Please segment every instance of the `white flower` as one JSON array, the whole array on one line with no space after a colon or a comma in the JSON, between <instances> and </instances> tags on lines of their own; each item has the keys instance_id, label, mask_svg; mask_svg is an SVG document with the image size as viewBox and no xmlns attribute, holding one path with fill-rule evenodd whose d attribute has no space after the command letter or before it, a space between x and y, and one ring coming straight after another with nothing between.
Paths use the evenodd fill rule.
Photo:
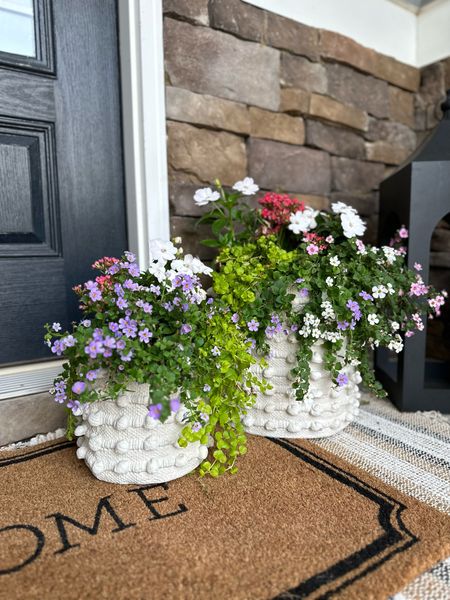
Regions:
<instances>
[{"instance_id":1,"label":"white flower","mask_svg":"<svg viewBox=\"0 0 450 600\"><path fill-rule=\"evenodd\" d=\"M333 287L334 279L331 277L327 277L325 281L327 286L331 287L332 285Z\"/></svg>"},{"instance_id":2,"label":"white flower","mask_svg":"<svg viewBox=\"0 0 450 600\"><path fill-rule=\"evenodd\" d=\"M172 242L159 239L154 239L149 241L149 257L150 261L155 262L164 262L169 261L175 259L177 252L176 248Z\"/></svg>"},{"instance_id":3,"label":"white flower","mask_svg":"<svg viewBox=\"0 0 450 600\"><path fill-rule=\"evenodd\" d=\"M315 210L310 207L306 207L304 211L298 211L290 216L290 224L287 228L297 235L308 231L315 228L317 226L316 217L320 211Z\"/></svg>"},{"instance_id":4,"label":"white flower","mask_svg":"<svg viewBox=\"0 0 450 600\"><path fill-rule=\"evenodd\" d=\"M390 324L392 330L395 331L399 330L400 326L398 322L392 321Z\"/></svg>"},{"instance_id":5,"label":"white flower","mask_svg":"<svg viewBox=\"0 0 450 600\"><path fill-rule=\"evenodd\" d=\"M373 286L372 289L372 294L374 298L377 298L382 299L386 297L387 289L385 286L381 285L382 286Z\"/></svg>"},{"instance_id":6,"label":"white flower","mask_svg":"<svg viewBox=\"0 0 450 600\"><path fill-rule=\"evenodd\" d=\"M357 236L362 236L366 230L366 226L359 216L355 213L349 212L342 212L341 215L341 223L343 230L344 235L348 238L351 238Z\"/></svg>"},{"instance_id":7,"label":"white flower","mask_svg":"<svg viewBox=\"0 0 450 600\"><path fill-rule=\"evenodd\" d=\"M357 214L357 211L352 207L342 202L335 202L337 203L332 203L331 207L333 212L336 214L344 214L346 213Z\"/></svg>"},{"instance_id":8,"label":"white flower","mask_svg":"<svg viewBox=\"0 0 450 600\"><path fill-rule=\"evenodd\" d=\"M194 195L193 198L197 206L202 206L206 205L210 202L217 201L220 197L220 192L214 191L210 188L203 188L197 190Z\"/></svg>"},{"instance_id":9,"label":"white flower","mask_svg":"<svg viewBox=\"0 0 450 600\"><path fill-rule=\"evenodd\" d=\"M394 295L395 294L395 290L392 284L391 283L387 283L387 291L390 295Z\"/></svg>"},{"instance_id":10,"label":"white flower","mask_svg":"<svg viewBox=\"0 0 450 600\"><path fill-rule=\"evenodd\" d=\"M186 254L183 259L179 259L171 261L171 267L176 273L197 274L203 274L210 275L213 270L202 263L202 261L196 257L194 257L190 254Z\"/></svg>"},{"instance_id":11,"label":"white flower","mask_svg":"<svg viewBox=\"0 0 450 600\"><path fill-rule=\"evenodd\" d=\"M336 256L331 256L329 259L330 264L335 267L337 267L340 265L340 261L338 257Z\"/></svg>"},{"instance_id":12,"label":"white flower","mask_svg":"<svg viewBox=\"0 0 450 600\"><path fill-rule=\"evenodd\" d=\"M52 328L55 332L59 332L61 329L61 324L59 322L55 322L52 324Z\"/></svg>"},{"instance_id":13,"label":"white flower","mask_svg":"<svg viewBox=\"0 0 450 600\"><path fill-rule=\"evenodd\" d=\"M174 244L177 244L178 245L182 243L182 238L179 236L178 236L173 239Z\"/></svg>"},{"instance_id":14,"label":"white flower","mask_svg":"<svg viewBox=\"0 0 450 600\"><path fill-rule=\"evenodd\" d=\"M253 178L249 177L245 177L242 181L238 181L233 185L233 189L238 191L245 195L254 195L259 189L259 185L255 184Z\"/></svg>"},{"instance_id":15,"label":"white flower","mask_svg":"<svg viewBox=\"0 0 450 600\"><path fill-rule=\"evenodd\" d=\"M397 333L391 340L388 345L389 349L396 352L396 353L400 353L403 349L403 342L401 336Z\"/></svg>"},{"instance_id":16,"label":"white flower","mask_svg":"<svg viewBox=\"0 0 450 600\"><path fill-rule=\"evenodd\" d=\"M397 256L395 250L392 248L388 246L383 246L382 249L386 259L387 264L393 264L395 261Z\"/></svg>"},{"instance_id":17,"label":"white flower","mask_svg":"<svg viewBox=\"0 0 450 600\"><path fill-rule=\"evenodd\" d=\"M165 267L165 263L161 262L155 262L150 265L148 269L149 272L156 277L156 278L160 283L167 279L166 278L170 277L171 273L170 272L166 272Z\"/></svg>"},{"instance_id":18,"label":"white flower","mask_svg":"<svg viewBox=\"0 0 450 600\"><path fill-rule=\"evenodd\" d=\"M377 315L373 313L370 313L367 318L369 323L372 325L375 325L379 323L379 319Z\"/></svg>"}]
</instances>

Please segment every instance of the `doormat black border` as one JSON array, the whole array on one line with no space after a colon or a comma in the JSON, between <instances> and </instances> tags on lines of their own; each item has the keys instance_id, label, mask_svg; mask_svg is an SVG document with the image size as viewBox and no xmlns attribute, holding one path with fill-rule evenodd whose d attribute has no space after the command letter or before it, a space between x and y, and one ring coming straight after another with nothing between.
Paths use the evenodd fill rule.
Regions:
<instances>
[{"instance_id":1,"label":"doormat black border","mask_svg":"<svg viewBox=\"0 0 450 600\"><path fill-rule=\"evenodd\" d=\"M326 600L376 569L397 554L405 551L421 540L404 525L401 516L402 512L407 509L405 505L350 473L310 451L300 447L286 439L267 438L272 442L280 446L305 462L339 482L349 487L378 506L378 517L379 523L384 533L361 549L336 563L324 571L315 575L273 598L273 600L280 600L285 599L294 600L305 598L318 591L325 585L335 581L335 586L316 599ZM361 569L358 573L354 572Z\"/></svg>"},{"instance_id":2,"label":"doormat black border","mask_svg":"<svg viewBox=\"0 0 450 600\"><path fill-rule=\"evenodd\" d=\"M325 585L335 582L335 586L317 598L317 600L326 600L376 569L397 554L405 551L421 540L404 525L401 514L407 509L405 505L349 472L340 468L309 450L300 447L288 439L264 438L279 446L304 462L351 489L378 506L378 519L383 533L369 544L323 571L301 582L297 586L279 594L272 600L295 600L305 598L318 591ZM75 446L75 442L66 440L46 448L36 450L11 458L0 458L0 468L38 458Z\"/></svg>"}]
</instances>

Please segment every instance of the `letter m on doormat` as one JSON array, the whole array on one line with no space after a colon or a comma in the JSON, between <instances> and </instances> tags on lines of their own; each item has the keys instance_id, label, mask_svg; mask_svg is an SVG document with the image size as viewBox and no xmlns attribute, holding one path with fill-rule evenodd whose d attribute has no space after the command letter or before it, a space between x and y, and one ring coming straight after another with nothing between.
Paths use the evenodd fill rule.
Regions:
<instances>
[{"instance_id":1,"label":"letter m on doormat","mask_svg":"<svg viewBox=\"0 0 450 600\"><path fill-rule=\"evenodd\" d=\"M66 527L69 524L93 536L97 535L104 510L115 523L116 527L110 531L115 533L136 525L135 523L131 523L125 524L113 508L109 500L111 496L110 495L100 499L98 503L97 508L92 527L83 524L71 517L60 513L54 513L45 517L49 519L54 517L63 546L54 553L56 554L63 553L72 548L79 547L80 543L72 544L70 543Z\"/></svg>"}]
</instances>

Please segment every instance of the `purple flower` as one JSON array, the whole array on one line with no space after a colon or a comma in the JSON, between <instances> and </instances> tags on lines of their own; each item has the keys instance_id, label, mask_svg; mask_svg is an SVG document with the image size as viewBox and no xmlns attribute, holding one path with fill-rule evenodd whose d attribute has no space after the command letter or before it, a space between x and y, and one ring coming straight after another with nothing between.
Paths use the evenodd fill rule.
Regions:
<instances>
[{"instance_id":1,"label":"purple flower","mask_svg":"<svg viewBox=\"0 0 450 600\"><path fill-rule=\"evenodd\" d=\"M290 329L293 333L294 332L298 331L298 325L294 324L292 325L291 325Z\"/></svg>"},{"instance_id":2,"label":"purple flower","mask_svg":"<svg viewBox=\"0 0 450 600\"><path fill-rule=\"evenodd\" d=\"M112 337L107 335L103 341L103 345L107 348L110 349L114 349L116 346L116 340Z\"/></svg>"},{"instance_id":3,"label":"purple flower","mask_svg":"<svg viewBox=\"0 0 450 600\"><path fill-rule=\"evenodd\" d=\"M148 328L146 328L144 329L139 331L138 336L139 334L140 341L147 344L153 336L152 332L150 332Z\"/></svg>"},{"instance_id":4,"label":"purple flower","mask_svg":"<svg viewBox=\"0 0 450 600\"><path fill-rule=\"evenodd\" d=\"M122 339L121 339L116 342L116 346L117 350L121 350L125 349L126 345L125 341Z\"/></svg>"},{"instance_id":5,"label":"purple flower","mask_svg":"<svg viewBox=\"0 0 450 600\"><path fill-rule=\"evenodd\" d=\"M180 399L179 397L175 397L170 400L170 408L172 412L177 412L179 409L181 405Z\"/></svg>"},{"instance_id":6,"label":"purple flower","mask_svg":"<svg viewBox=\"0 0 450 600\"><path fill-rule=\"evenodd\" d=\"M54 344L51 347L51 352L57 355L57 356L61 356L65 349L65 345L63 341L64 340L55 340Z\"/></svg>"},{"instance_id":7,"label":"purple flower","mask_svg":"<svg viewBox=\"0 0 450 600\"><path fill-rule=\"evenodd\" d=\"M115 333L116 332L119 330L119 326L118 323L112 322L111 321L108 325L109 328L111 332Z\"/></svg>"},{"instance_id":8,"label":"purple flower","mask_svg":"<svg viewBox=\"0 0 450 600\"><path fill-rule=\"evenodd\" d=\"M182 304L181 308L183 312L187 312L189 309L189 304L187 303L183 303L185 304Z\"/></svg>"},{"instance_id":9,"label":"purple flower","mask_svg":"<svg viewBox=\"0 0 450 600\"><path fill-rule=\"evenodd\" d=\"M345 373L341 372L337 375L336 381L340 387L347 385L349 380L347 375Z\"/></svg>"},{"instance_id":10,"label":"purple flower","mask_svg":"<svg viewBox=\"0 0 450 600\"><path fill-rule=\"evenodd\" d=\"M85 345L85 353L89 355L91 359L92 358L96 358L97 354L102 354L103 352L103 346L101 342L96 341L92 340L86 347Z\"/></svg>"},{"instance_id":11,"label":"purple flower","mask_svg":"<svg viewBox=\"0 0 450 600\"><path fill-rule=\"evenodd\" d=\"M208 298L207 302L205 302L209 305L213 304L214 300L213 298Z\"/></svg>"},{"instance_id":12,"label":"purple flower","mask_svg":"<svg viewBox=\"0 0 450 600\"><path fill-rule=\"evenodd\" d=\"M202 427L202 426L200 422L196 422L192 424L191 429L194 432L198 432Z\"/></svg>"},{"instance_id":13,"label":"purple flower","mask_svg":"<svg viewBox=\"0 0 450 600\"><path fill-rule=\"evenodd\" d=\"M87 290L91 290L97 288L98 284L95 282L91 280L90 280L85 283L85 287Z\"/></svg>"},{"instance_id":14,"label":"purple flower","mask_svg":"<svg viewBox=\"0 0 450 600\"><path fill-rule=\"evenodd\" d=\"M299 284L300 283L304 282L304 278L299 278L295 280L295 283Z\"/></svg>"},{"instance_id":15,"label":"purple flower","mask_svg":"<svg viewBox=\"0 0 450 600\"><path fill-rule=\"evenodd\" d=\"M102 342L103 338L103 332L101 328L96 328L93 333L92 336L94 340L98 342Z\"/></svg>"},{"instance_id":16,"label":"purple flower","mask_svg":"<svg viewBox=\"0 0 450 600\"><path fill-rule=\"evenodd\" d=\"M129 362L132 360L133 356L133 352L134 351L130 350L131 351L126 354L121 354L120 357L123 362Z\"/></svg>"},{"instance_id":17,"label":"purple flower","mask_svg":"<svg viewBox=\"0 0 450 600\"><path fill-rule=\"evenodd\" d=\"M209 415L206 413L202 412L201 414L200 412L200 419L204 422L208 422L209 420Z\"/></svg>"},{"instance_id":18,"label":"purple flower","mask_svg":"<svg viewBox=\"0 0 450 600\"><path fill-rule=\"evenodd\" d=\"M85 319L80 322L80 324L87 328L91 326L91 321L89 319Z\"/></svg>"},{"instance_id":19,"label":"purple flower","mask_svg":"<svg viewBox=\"0 0 450 600\"><path fill-rule=\"evenodd\" d=\"M160 286L156 286L152 284L151 283L149 290L150 288L150 292L158 296L161 294Z\"/></svg>"},{"instance_id":20,"label":"purple flower","mask_svg":"<svg viewBox=\"0 0 450 600\"><path fill-rule=\"evenodd\" d=\"M221 353L218 347L216 346L214 346L211 351L211 352L213 355L214 356L220 356Z\"/></svg>"},{"instance_id":21,"label":"purple flower","mask_svg":"<svg viewBox=\"0 0 450 600\"><path fill-rule=\"evenodd\" d=\"M139 277L140 273L140 271L139 266L135 263L133 263L128 266L128 271L131 276L135 277Z\"/></svg>"},{"instance_id":22,"label":"purple flower","mask_svg":"<svg viewBox=\"0 0 450 600\"><path fill-rule=\"evenodd\" d=\"M90 292L89 295L90 299L95 302L96 301L98 301L102 299L102 295L101 291L97 288L93 288Z\"/></svg>"},{"instance_id":23,"label":"purple flower","mask_svg":"<svg viewBox=\"0 0 450 600\"><path fill-rule=\"evenodd\" d=\"M145 313L151 314L153 310L153 308L152 304L148 303L149 302L144 302L142 309L143 309Z\"/></svg>"},{"instance_id":24,"label":"purple flower","mask_svg":"<svg viewBox=\"0 0 450 600\"><path fill-rule=\"evenodd\" d=\"M86 385L85 383L81 381L78 381L74 383L72 387L72 392L78 395L83 393L85 391Z\"/></svg>"},{"instance_id":25,"label":"purple flower","mask_svg":"<svg viewBox=\"0 0 450 600\"><path fill-rule=\"evenodd\" d=\"M124 296L124 291L121 285L122 284L116 283L114 285L114 289L117 296L122 297Z\"/></svg>"},{"instance_id":26,"label":"purple flower","mask_svg":"<svg viewBox=\"0 0 450 600\"><path fill-rule=\"evenodd\" d=\"M69 347L73 347L76 343L76 341L73 335L69 335L62 339L62 342L66 348Z\"/></svg>"},{"instance_id":27,"label":"purple flower","mask_svg":"<svg viewBox=\"0 0 450 600\"><path fill-rule=\"evenodd\" d=\"M155 405L150 405L148 412L148 415L152 418L156 420L158 420L160 417L162 409L162 405L163 404L159 403Z\"/></svg>"},{"instance_id":28,"label":"purple flower","mask_svg":"<svg viewBox=\"0 0 450 600\"><path fill-rule=\"evenodd\" d=\"M273 326L267 326L265 330L265 335L270 338L275 334L275 327Z\"/></svg>"},{"instance_id":29,"label":"purple flower","mask_svg":"<svg viewBox=\"0 0 450 600\"><path fill-rule=\"evenodd\" d=\"M271 317L271 323L275 325L278 325L280 322L280 317L278 315L274 314L272 314Z\"/></svg>"},{"instance_id":30,"label":"purple flower","mask_svg":"<svg viewBox=\"0 0 450 600\"><path fill-rule=\"evenodd\" d=\"M340 330L344 331L348 328L350 324L346 321L338 321L337 324L337 328Z\"/></svg>"},{"instance_id":31,"label":"purple flower","mask_svg":"<svg viewBox=\"0 0 450 600\"><path fill-rule=\"evenodd\" d=\"M119 297L116 302L117 306L119 309L123 309L128 308L128 301L121 297Z\"/></svg>"},{"instance_id":32,"label":"purple flower","mask_svg":"<svg viewBox=\"0 0 450 600\"><path fill-rule=\"evenodd\" d=\"M205 392L207 392L211 391L211 388L209 384L205 384L203 388L204 393Z\"/></svg>"},{"instance_id":33,"label":"purple flower","mask_svg":"<svg viewBox=\"0 0 450 600\"><path fill-rule=\"evenodd\" d=\"M373 296L365 291L364 290L359 293L359 296L363 298L363 300L369 301L373 301Z\"/></svg>"},{"instance_id":34,"label":"purple flower","mask_svg":"<svg viewBox=\"0 0 450 600\"><path fill-rule=\"evenodd\" d=\"M112 264L107 271L108 274L113 275L117 273L120 269L120 268L118 264Z\"/></svg>"},{"instance_id":35,"label":"purple flower","mask_svg":"<svg viewBox=\"0 0 450 600\"><path fill-rule=\"evenodd\" d=\"M134 291L138 290L139 286L137 283L130 279L126 279L123 284L123 287L132 291Z\"/></svg>"},{"instance_id":36,"label":"purple flower","mask_svg":"<svg viewBox=\"0 0 450 600\"><path fill-rule=\"evenodd\" d=\"M191 325L187 324L183 324L180 329L180 334L187 334L191 332L192 330L192 329Z\"/></svg>"},{"instance_id":37,"label":"purple flower","mask_svg":"<svg viewBox=\"0 0 450 600\"><path fill-rule=\"evenodd\" d=\"M169 312L173 311L174 307L172 303L170 302L166 302L162 304L163 308Z\"/></svg>"},{"instance_id":38,"label":"purple flower","mask_svg":"<svg viewBox=\"0 0 450 600\"><path fill-rule=\"evenodd\" d=\"M258 330L259 328L259 322L258 322L254 319L250 320L252 321L247 322L247 326L249 330L250 331L254 332Z\"/></svg>"},{"instance_id":39,"label":"purple flower","mask_svg":"<svg viewBox=\"0 0 450 600\"><path fill-rule=\"evenodd\" d=\"M303 297L308 297L309 293L309 290L306 288L302 288L299 292L300 296Z\"/></svg>"},{"instance_id":40,"label":"purple flower","mask_svg":"<svg viewBox=\"0 0 450 600\"><path fill-rule=\"evenodd\" d=\"M136 262L136 255L133 253L129 251L125 251L124 254L127 259L130 263L132 263Z\"/></svg>"},{"instance_id":41,"label":"purple flower","mask_svg":"<svg viewBox=\"0 0 450 600\"><path fill-rule=\"evenodd\" d=\"M81 414L82 410L80 402L77 400L70 400L67 404L67 408L71 410L73 414L77 416Z\"/></svg>"},{"instance_id":42,"label":"purple flower","mask_svg":"<svg viewBox=\"0 0 450 600\"><path fill-rule=\"evenodd\" d=\"M359 310L359 305L356 301L350 300L349 300L346 305L346 307L350 309L353 312Z\"/></svg>"},{"instance_id":43,"label":"purple flower","mask_svg":"<svg viewBox=\"0 0 450 600\"><path fill-rule=\"evenodd\" d=\"M98 376L99 371L97 370L91 370L87 372L86 377L89 381L94 381Z\"/></svg>"}]
</instances>

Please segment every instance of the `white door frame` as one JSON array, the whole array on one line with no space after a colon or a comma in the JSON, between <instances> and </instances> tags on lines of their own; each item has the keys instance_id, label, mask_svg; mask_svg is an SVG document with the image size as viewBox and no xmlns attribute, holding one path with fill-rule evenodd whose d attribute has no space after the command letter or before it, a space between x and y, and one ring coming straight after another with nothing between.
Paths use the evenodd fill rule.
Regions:
<instances>
[{"instance_id":1,"label":"white door frame","mask_svg":"<svg viewBox=\"0 0 450 600\"><path fill-rule=\"evenodd\" d=\"M148 265L148 240L153 238L170 239L166 138L163 41L163 15L162 0L119 0L119 17L123 130L129 245L131 250L136 252L141 268Z\"/></svg>"},{"instance_id":2,"label":"white door frame","mask_svg":"<svg viewBox=\"0 0 450 600\"><path fill-rule=\"evenodd\" d=\"M170 239L166 138L163 41L163 15L162 0L118 0L118 8L122 103L122 122L129 249L137 254L140 267L148 267L148 241L153 238ZM23 365L0 368L0 400L47 391L61 369L62 361L49 360Z\"/></svg>"}]
</instances>

